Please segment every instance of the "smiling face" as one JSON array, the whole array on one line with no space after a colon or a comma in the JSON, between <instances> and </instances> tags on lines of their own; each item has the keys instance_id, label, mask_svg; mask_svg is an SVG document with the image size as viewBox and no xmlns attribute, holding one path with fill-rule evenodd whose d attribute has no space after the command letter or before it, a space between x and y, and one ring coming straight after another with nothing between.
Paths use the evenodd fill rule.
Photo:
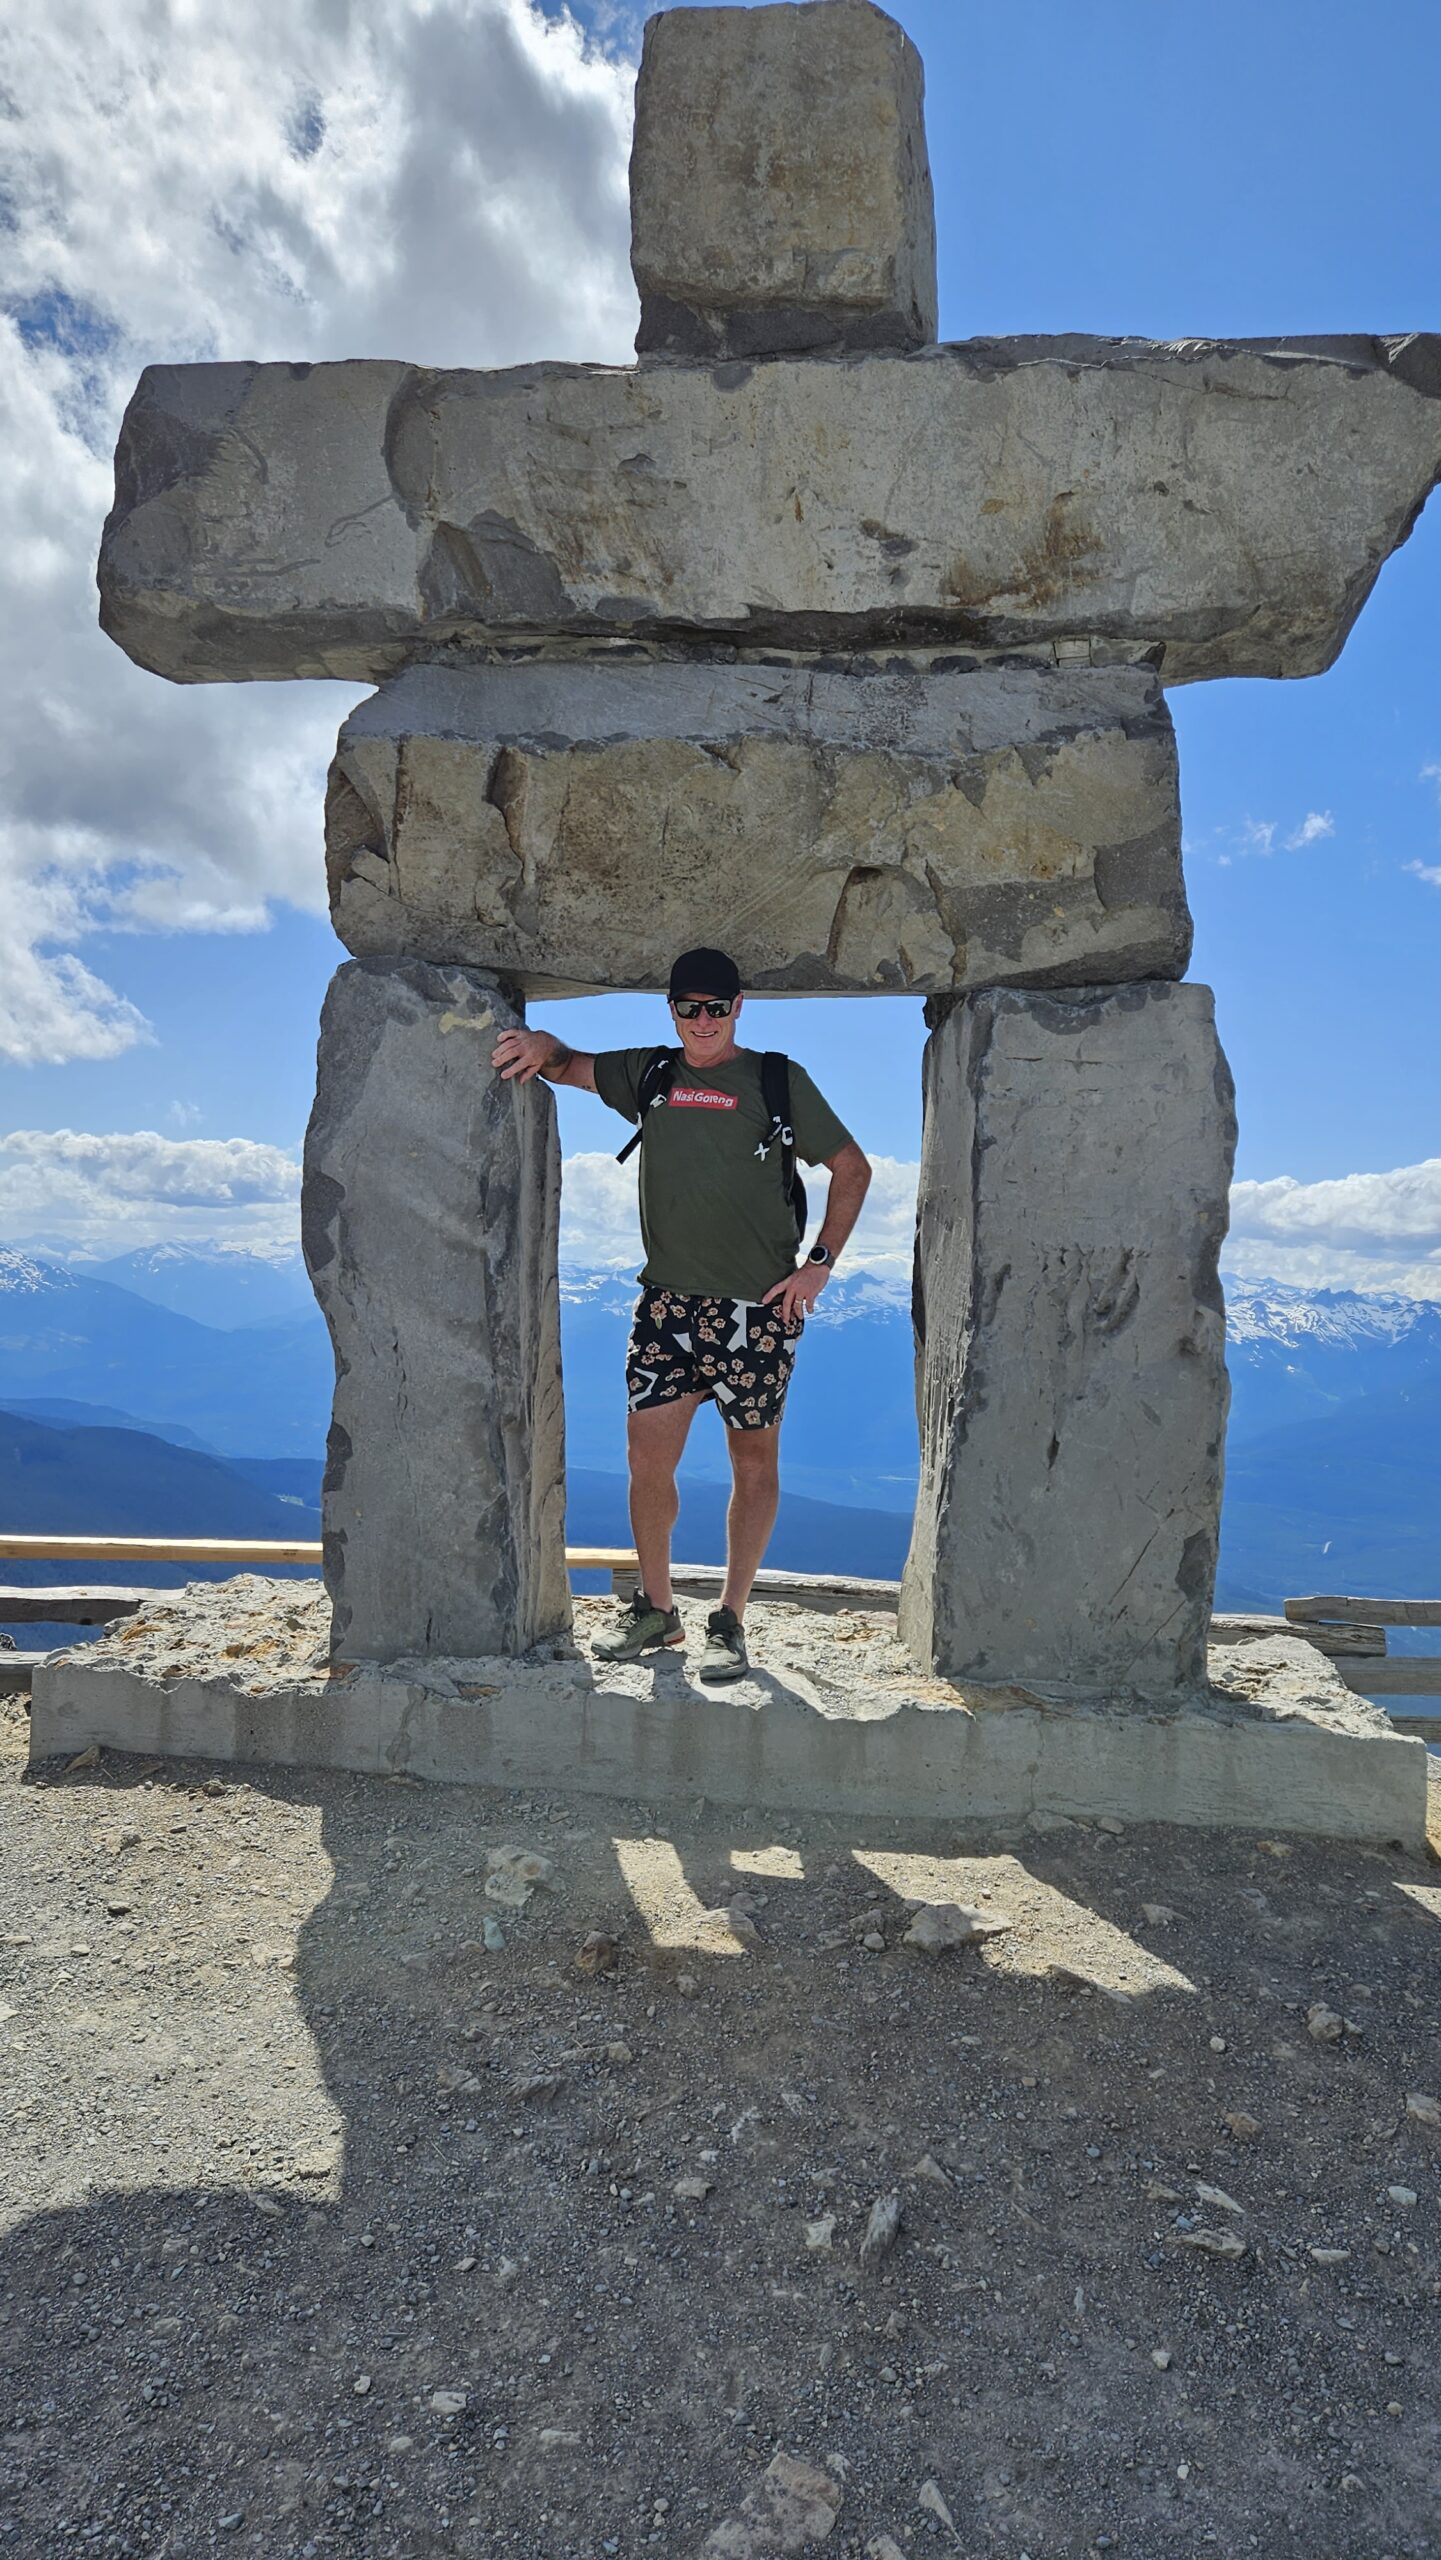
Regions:
<instances>
[{"instance_id":1,"label":"smiling face","mask_svg":"<svg viewBox=\"0 0 1441 2560\"><path fill-rule=\"evenodd\" d=\"M736 1026L744 1001L741 995L733 1000L729 1017L715 1020L703 1011L689 1022L676 1017L673 1001L671 1005L672 1019L682 1044L687 1065L699 1069L709 1068L724 1062L736 1054ZM699 992L696 997L682 996L681 1001L705 1000Z\"/></svg>"}]
</instances>

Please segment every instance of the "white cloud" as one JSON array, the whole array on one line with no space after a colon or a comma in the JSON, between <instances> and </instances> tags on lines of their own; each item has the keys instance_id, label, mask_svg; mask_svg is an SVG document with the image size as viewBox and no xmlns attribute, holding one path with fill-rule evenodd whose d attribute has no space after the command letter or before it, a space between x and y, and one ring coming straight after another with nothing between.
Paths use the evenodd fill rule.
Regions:
<instances>
[{"instance_id":1,"label":"white cloud","mask_svg":"<svg viewBox=\"0 0 1441 2560\"><path fill-rule=\"evenodd\" d=\"M566 1158L563 1168L561 1258L568 1270L639 1270L641 1257L635 1161L622 1167L608 1154L579 1153ZM867 1277L909 1296L918 1167L914 1164L879 1156L872 1159L872 1186L858 1226L845 1251L842 1268L849 1278ZM812 1208L811 1232L818 1230L828 1175L805 1175Z\"/></svg>"},{"instance_id":2,"label":"white cloud","mask_svg":"<svg viewBox=\"0 0 1441 2560\"><path fill-rule=\"evenodd\" d=\"M1411 860L1403 866L1406 871L1431 885L1441 888L1441 865L1432 866L1424 864L1418 860Z\"/></svg>"},{"instance_id":3,"label":"white cloud","mask_svg":"<svg viewBox=\"0 0 1441 2560\"><path fill-rule=\"evenodd\" d=\"M1318 841L1333 837L1335 832L1334 822L1331 812L1310 811L1296 829L1285 838L1287 849L1302 849Z\"/></svg>"},{"instance_id":4,"label":"white cloud","mask_svg":"<svg viewBox=\"0 0 1441 2560\"><path fill-rule=\"evenodd\" d=\"M265 1252L293 1249L298 1239L299 1163L282 1149L245 1139L167 1138L153 1132L113 1133L19 1130L0 1138L0 1240L45 1242L61 1252L118 1253L137 1245L166 1241L243 1243Z\"/></svg>"},{"instance_id":5,"label":"white cloud","mask_svg":"<svg viewBox=\"0 0 1441 2560\"><path fill-rule=\"evenodd\" d=\"M267 1253L290 1253L298 1242L299 1163L287 1150L249 1140L22 1130L0 1140L0 1241L96 1256L163 1241L243 1245ZM1226 1269L1243 1277L1283 1281L1306 1289L1331 1288L1441 1300L1441 1157L1412 1166L1305 1183L1288 1176L1233 1185ZM608 1152L567 1156L563 1167L561 1261L568 1272L635 1273L641 1264L635 1165L619 1166ZM865 1209L840 1266L852 1292L862 1283L898 1306L909 1300L917 1175L917 1164L878 1156ZM810 1176L813 1234L824 1202L824 1169Z\"/></svg>"},{"instance_id":6,"label":"white cloud","mask_svg":"<svg viewBox=\"0 0 1441 2560\"><path fill-rule=\"evenodd\" d=\"M1275 821L1257 821L1248 817L1242 822L1238 832L1238 843L1243 852L1269 856L1273 850L1277 827Z\"/></svg>"},{"instance_id":7,"label":"white cloud","mask_svg":"<svg viewBox=\"0 0 1441 2560\"><path fill-rule=\"evenodd\" d=\"M256 931L275 900L322 908L321 803L324 767L355 688L316 685L173 688L133 668L96 628L93 575L119 413L143 363L156 359L401 355L426 364L502 364L540 355L625 360L635 320L626 256L625 174L631 72L590 46L571 20L517 0L247 0L238 11L155 11L146 0L15 0L0 31L0 92L7 100L8 232L0 342L0 685L12 725L7 813L0 830L0 1056L26 1062L113 1054L146 1034L142 1016L73 956L90 929Z\"/></svg>"},{"instance_id":8,"label":"white cloud","mask_svg":"<svg viewBox=\"0 0 1441 2560\"><path fill-rule=\"evenodd\" d=\"M299 1162L282 1149L245 1139L170 1138L151 1132L105 1134L20 1130L0 1140L0 1241L65 1255L103 1256L161 1242L234 1244L272 1254L293 1251L298 1242ZM563 1167L561 1257L567 1271L636 1272L641 1259L635 1163L622 1168L608 1152L567 1156ZM842 1264L849 1283L867 1282L888 1299L909 1301L917 1165L879 1156L865 1208ZM827 1178L823 1170L809 1177L813 1234L819 1225Z\"/></svg>"},{"instance_id":9,"label":"white cloud","mask_svg":"<svg viewBox=\"0 0 1441 2560\"><path fill-rule=\"evenodd\" d=\"M1286 1281L1303 1288L1331 1288L1441 1299L1441 1164L1441 1158L1384 1173L1356 1174L1305 1185L1287 1176L1233 1185L1226 1267L1242 1276ZM562 1195L562 1258L569 1270L638 1270L640 1259L634 1166L619 1167L611 1156L584 1154L566 1159ZM898 1303L909 1298L917 1174L916 1164L877 1157L867 1205L840 1267L849 1278L870 1278ZM813 1207L819 1212L825 1177L813 1186Z\"/></svg>"},{"instance_id":10,"label":"white cloud","mask_svg":"<svg viewBox=\"0 0 1441 2560\"><path fill-rule=\"evenodd\" d=\"M640 1266L640 1237L636 1205L637 1181L635 1164L620 1166L610 1154L578 1153L564 1158L561 1200L561 1261L574 1270L606 1270Z\"/></svg>"},{"instance_id":11,"label":"white cloud","mask_svg":"<svg viewBox=\"0 0 1441 2560\"><path fill-rule=\"evenodd\" d=\"M1300 850L1335 836L1335 824L1332 812L1311 810L1292 828L1283 834L1279 822L1245 817L1235 832L1235 844L1241 854L1268 858L1280 847L1289 850ZM1230 857L1223 853L1217 857L1222 867L1229 867Z\"/></svg>"},{"instance_id":12,"label":"white cloud","mask_svg":"<svg viewBox=\"0 0 1441 2560\"><path fill-rule=\"evenodd\" d=\"M1375 1174L1355 1174L1304 1184L1288 1176L1235 1183L1231 1194L1232 1227L1225 1254L1227 1267L1246 1277L1270 1277L1304 1287L1340 1288L1441 1299L1441 1157Z\"/></svg>"}]
</instances>

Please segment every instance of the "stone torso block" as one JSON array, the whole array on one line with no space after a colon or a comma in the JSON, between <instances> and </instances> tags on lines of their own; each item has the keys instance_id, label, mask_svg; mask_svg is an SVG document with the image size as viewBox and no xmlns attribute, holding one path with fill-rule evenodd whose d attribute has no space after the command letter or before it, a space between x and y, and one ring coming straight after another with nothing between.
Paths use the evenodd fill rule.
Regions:
<instances>
[{"instance_id":1,"label":"stone torso block","mask_svg":"<svg viewBox=\"0 0 1441 2560\"><path fill-rule=\"evenodd\" d=\"M1181 974L1191 939L1181 875L1174 735L1156 680L1141 670L838 671L621 659L458 670L414 668L356 710L342 732L327 803L328 857L335 928L350 950L463 961L510 976L529 993L664 986L674 952L707 935L734 951L748 987L809 992L945 992L982 983L1074 984Z\"/></svg>"},{"instance_id":2,"label":"stone torso block","mask_svg":"<svg viewBox=\"0 0 1441 2560\"><path fill-rule=\"evenodd\" d=\"M899 26L868 0L803 0L803 5L677 9L651 19L645 30L631 168L632 264L643 304L637 351L743 357L817 347L914 346L936 335L936 252L932 194L923 123L923 74L919 54Z\"/></svg>"},{"instance_id":3,"label":"stone torso block","mask_svg":"<svg viewBox=\"0 0 1441 2560\"><path fill-rule=\"evenodd\" d=\"M571 1622L564 1554L564 1456L556 1264L560 1172L553 1100L541 1086L505 1084L489 1064L496 1034L523 1021L497 987L469 971L396 960L345 964L332 982L322 1015L316 1099L306 1141L302 1217L306 1263L336 1350L337 1381L323 1497L324 1566L339 1659L516 1653Z\"/></svg>"},{"instance_id":4,"label":"stone torso block","mask_svg":"<svg viewBox=\"0 0 1441 2560\"><path fill-rule=\"evenodd\" d=\"M952 1678L1165 1699L1200 1684L1213 1585L1227 1395L1222 1298L1217 1274L1235 1133L1231 1081L1216 1037L1209 989L1157 984L1070 998L998 990L957 1003L928 1043L915 1288L923 1472L901 1606L901 1633L918 1655Z\"/></svg>"},{"instance_id":5,"label":"stone torso block","mask_svg":"<svg viewBox=\"0 0 1441 2560\"><path fill-rule=\"evenodd\" d=\"M1181 345L1070 337L977 342L898 355L608 370L549 364L496 373L430 373L388 365L155 367L146 372L126 415L100 569L103 625L139 663L181 681L326 675L376 679L449 644L600 634L832 650L904 645L1036 650L1075 640L1111 656L1153 651L1164 679L1316 673L1334 658L1383 561L1408 532L1441 467L1441 365L1436 338Z\"/></svg>"}]
</instances>

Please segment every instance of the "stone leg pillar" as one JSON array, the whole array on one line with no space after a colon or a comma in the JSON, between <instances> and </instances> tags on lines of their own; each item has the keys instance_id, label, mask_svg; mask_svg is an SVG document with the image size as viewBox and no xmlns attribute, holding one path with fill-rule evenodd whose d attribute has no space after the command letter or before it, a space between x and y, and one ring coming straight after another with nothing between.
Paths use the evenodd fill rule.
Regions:
<instances>
[{"instance_id":1,"label":"stone leg pillar","mask_svg":"<svg viewBox=\"0 0 1441 2560\"><path fill-rule=\"evenodd\" d=\"M1066 996L1000 989L957 1001L928 1042L915 1282L922 1478L901 1606L901 1633L918 1659L951 1677L1173 1699L1200 1680L1213 1593L1228 1390L1218 1269L1235 1135L1232 1082L1215 1033L1211 991L1199 985L1148 982Z\"/></svg>"},{"instance_id":2,"label":"stone leg pillar","mask_svg":"<svg viewBox=\"0 0 1441 2560\"><path fill-rule=\"evenodd\" d=\"M469 969L398 958L351 961L336 973L321 1017L317 1093L304 1151L303 1234L306 1262L335 1347L337 1380L323 1496L325 1569L336 1658L390 1660L406 1655L513 1654L571 1623L564 1555L564 1459L557 1266L560 1163L553 1102L544 1087L505 1085L489 1064L496 1034L524 1020L495 982Z\"/></svg>"}]
</instances>

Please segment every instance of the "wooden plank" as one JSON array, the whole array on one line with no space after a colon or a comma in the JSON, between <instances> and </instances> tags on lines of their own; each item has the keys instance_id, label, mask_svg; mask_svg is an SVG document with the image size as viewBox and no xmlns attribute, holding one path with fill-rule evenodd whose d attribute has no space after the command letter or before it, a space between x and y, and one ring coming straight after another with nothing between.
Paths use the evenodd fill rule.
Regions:
<instances>
[{"instance_id":1,"label":"wooden plank","mask_svg":"<svg viewBox=\"0 0 1441 2560\"><path fill-rule=\"evenodd\" d=\"M1366 1621L1390 1627L1441 1627L1441 1600L1393 1600L1332 1596L1313 1596L1285 1600L1285 1617L1294 1623L1321 1620L1348 1622Z\"/></svg>"},{"instance_id":2,"label":"wooden plank","mask_svg":"<svg viewBox=\"0 0 1441 2560\"><path fill-rule=\"evenodd\" d=\"M900 1587L898 1582L860 1577L806 1574L775 1570L758 1573L751 1595L758 1600L787 1603L831 1615L844 1609L894 1611L898 1608ZM713 1598L725 1583L723 1567L681 1564L672 1569L673 1589L686 1597Z\"/></svg>"},{"instance_id":3,"label":"wooden plank","mask_svg":"<svg viewBox=\"0 0 1441 2560\"><path fill-rule=\"evenodd\" d=\"M34 1669L48 1658L45 1653L14 1650L0 1650L0 1696L30 1694Z\"/></svg>"},{"instance_id":4,"label":"wooden plank","mask_svg":"<svg viewBox=\"0 0 1441 2560\"><path fill-rule=\"evenodd\" d=\"M1339 1661L1336 1667L1344 1684L1356 1694L1379 1698L1385 1696L1441 1696L1441 1656L1423 1657L1388 1656L1381 1660L1361 1662Z\"/></svg>"},{"instance_id":5,"label":"wooden plank","mask_svg":"<svg viewBox=\"0 0 1441 2560\"><path fill-rule=\"evenodd\" d=\"M317 1540L286 1541L122 1538L92 1534L65 1536L0 1533L0 1557L41 1561L66 1560L128 1561L133 1562L320 1563L323 1549Z\"/></svg>"},{"instance_id":6,"label":"wooden plank","mask_svg":"<svg viewBox=\"0 0 1441 2560\"><path fill-rule=\"evenodd\" d=\"M1426 1715L1393 1715L1390 1720L1394 1731L1407 1737L1424 1739L1433 1749L1441 1750L1441 1713Z\"/></svg>"},{"instance_id":7,"label":"wooden plank","mask_svg":"<svg viewBox=\"0 0 1441 2560\"><path fill-rule=\"evenodd\" d=\"M0 1557L36 1561L84 1560L146 1562L205 1562L322 1563L323 1550L320 1541L122 1538L97 1535L64 1536L0 1533ZM566 1549L566 1565L573 1570L613 1570L635 1562L634 1551L626 1548L582 1547Z\"/></svg>"},{"instance_id":8,"label":"wooden plank","mask_svg":"<svg viewBox=\"0 0 1441 2560\"><path fill-rule=\"evenodd\" d=\"M1307 1642L1327 1656L1383 1656L1386 1651L1386 1636L1383 1626L1351 1624L1325 1625L1296 1622L1277 1616L1234 1613L1223 1613L1212 1617L1208 1641L1221 1646L1280 1636Z\"/></svg>"},{"instance_id":9,"label":"wooden plank","mask_svg":"<svg viewBox=\"0 0 1441 2560\"><path fill-rule=\"evenodd\" d=\"M0 1625L46 1623L103 1624L134 1613L158 1594L148 1588L121 1587L33 1586L27 1587L0 1586Z\"/></svg>"}]
</instances>

